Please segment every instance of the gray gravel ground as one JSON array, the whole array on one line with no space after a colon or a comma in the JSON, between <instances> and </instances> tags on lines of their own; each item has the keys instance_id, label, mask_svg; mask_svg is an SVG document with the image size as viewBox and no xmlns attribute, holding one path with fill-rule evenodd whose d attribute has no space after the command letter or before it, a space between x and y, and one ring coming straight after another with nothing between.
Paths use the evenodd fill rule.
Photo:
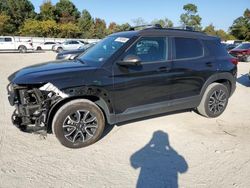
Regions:
<instances>
[{"instance_id":1,"label":"gray gravel ground","mask_svg":"<svg viewBox=\"0 0 250 188\"><path fill-rule=\"evenodd\" d=\"M250 82L245 75L250 70L250 63L239 63L239 68L237 88L235 93L230 100L228 108L222 116L216 119L207 119L193 112L184 112L125 124L109 128L106 135L97 143L87 148L72 150L61 146L53 135L49 135L44 139L36 135L21 132L12 125L10 119L13 109L8 103L6 94L7 76L22 67L55 59L56 54L52 52L32 53L27 54L9 53L0 53L0 171L0 188L29 187L111 187L146 187L197 187L249 187L250 182Z\"/></svg>"}]
</instances>

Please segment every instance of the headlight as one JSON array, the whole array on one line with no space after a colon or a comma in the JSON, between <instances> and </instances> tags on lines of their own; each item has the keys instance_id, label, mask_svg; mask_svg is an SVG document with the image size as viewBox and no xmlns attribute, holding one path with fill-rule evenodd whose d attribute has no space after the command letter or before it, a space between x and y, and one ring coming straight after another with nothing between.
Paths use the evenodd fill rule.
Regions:
<instances>
[{"instance_id":1,"label":"headlight","mask_svg":"<svg viewBox=\"0 0 250 188\"><path fill-rule=\"evenodd\" d=\"M8 93L12 93L14 91L13 88L13 84L11 83L7 85L7 89Z\"/></svg>"}]
</instances>

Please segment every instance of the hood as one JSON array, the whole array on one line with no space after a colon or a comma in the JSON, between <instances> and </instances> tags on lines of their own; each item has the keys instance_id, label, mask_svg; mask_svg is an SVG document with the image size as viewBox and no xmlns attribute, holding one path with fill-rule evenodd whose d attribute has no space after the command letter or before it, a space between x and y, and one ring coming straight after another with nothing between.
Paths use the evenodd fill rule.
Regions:
<instances>
[{"instance_id":1,"label":"hood","mask_svg":"<svg viewBox=\"0 0 250 188\"><path fill-rule=\"evenodd\" d=\"M75 54L82 53L86 50L82 49L79 49L77 50L64 51L59 53L58 52L58 56L61 56L71 54Z\"/></svg>"},{"instance_id":2,"label":"hood","mask_svg":"<svg viewBox=\"0 0 250 188\"><path fill-rule=\"evenodd\" d=\"M42 84L50 82L51 83L58 85L63 85L61 84L66 83L73 82L77 77L82 77L83 79L83 72L93 73L93 72L96 68L97 67L92 67L77 60L71 61L67 61L63 60L65 61L54 61L35 65L24 68L14 73L8 77L9 81L13 83L18 85L33 84Z\"/></svg>"},{"instance_id":3,"label":"hood","mask_svg":"<svg viewBox=\"0 0 250 188\"><path fill-rule=\"evenodd\" d=\"M248 51L248 49L233 49L229 52L239 52Z\"/></svg>"}]
</instances>

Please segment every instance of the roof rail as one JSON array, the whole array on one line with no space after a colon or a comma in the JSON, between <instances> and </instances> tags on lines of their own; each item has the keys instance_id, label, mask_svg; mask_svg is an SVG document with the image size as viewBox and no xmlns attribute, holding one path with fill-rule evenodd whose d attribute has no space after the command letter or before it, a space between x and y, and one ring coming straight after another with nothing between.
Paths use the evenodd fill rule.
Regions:
<instances>
[{"instance_id":1,"label":"roof rail","mask_svg":"<svg viewBox=\"0 0 250 188\"><path fill-rule=\"evenodd\" d=\"M185 26L172 27L166 28L169 29L176 29L179 30L177 29L181 30L194 31L196 31L194 27L190 26L183 25Z\"/></svg>"},{"instance_id":2,"label":"roof rail","mask_svg":"<svg viewBox=\"0 0 250 188\"><path fill-rule=\"evenodd\" d=\"M159 24L147 24L143 25L140 25L131 27L130 30L134 30L138 28L145 29L162 29L162 26Z\"/></svg>"},{"instance_id":3,"label":"roof rail","mask_svg":"<svg viewBox=\"0 0 250 188\"><path fill-rule=\"evenodd\" d=\"M200 31L197 31L194 27L190 26L185 26L187 25L175 27L163 27L159 24L147 24L145 25L140 25L129 28L131 29L128 30L132 31L137 30L135 29L139 28L138 30L156 29L171 30L186 31L193 32L204 33Z\"/></svg>"}]
</instances>

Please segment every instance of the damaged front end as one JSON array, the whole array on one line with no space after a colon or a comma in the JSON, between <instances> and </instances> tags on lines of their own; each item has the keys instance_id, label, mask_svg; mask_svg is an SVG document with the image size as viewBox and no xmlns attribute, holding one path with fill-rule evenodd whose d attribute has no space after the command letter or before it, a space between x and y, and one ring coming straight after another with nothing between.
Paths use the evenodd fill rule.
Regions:
<instances>
[{"instance_id":1,"label":"damaged front end","mask_svg":"<svg viewBox=\"0 0 250 188\"><path fill-rule=\"evenodd\" d=\"M50 83L43 85L22 86L13 84L10 83L7 87L9 103L16 108L12 116L12 120L13 124L21 130L25 132L39 132L46 131L47 127L46 122L49 111L52 106L62 99L68 97L68 95L59 90L57 87Z\"/></svg>"}]
</instances>

